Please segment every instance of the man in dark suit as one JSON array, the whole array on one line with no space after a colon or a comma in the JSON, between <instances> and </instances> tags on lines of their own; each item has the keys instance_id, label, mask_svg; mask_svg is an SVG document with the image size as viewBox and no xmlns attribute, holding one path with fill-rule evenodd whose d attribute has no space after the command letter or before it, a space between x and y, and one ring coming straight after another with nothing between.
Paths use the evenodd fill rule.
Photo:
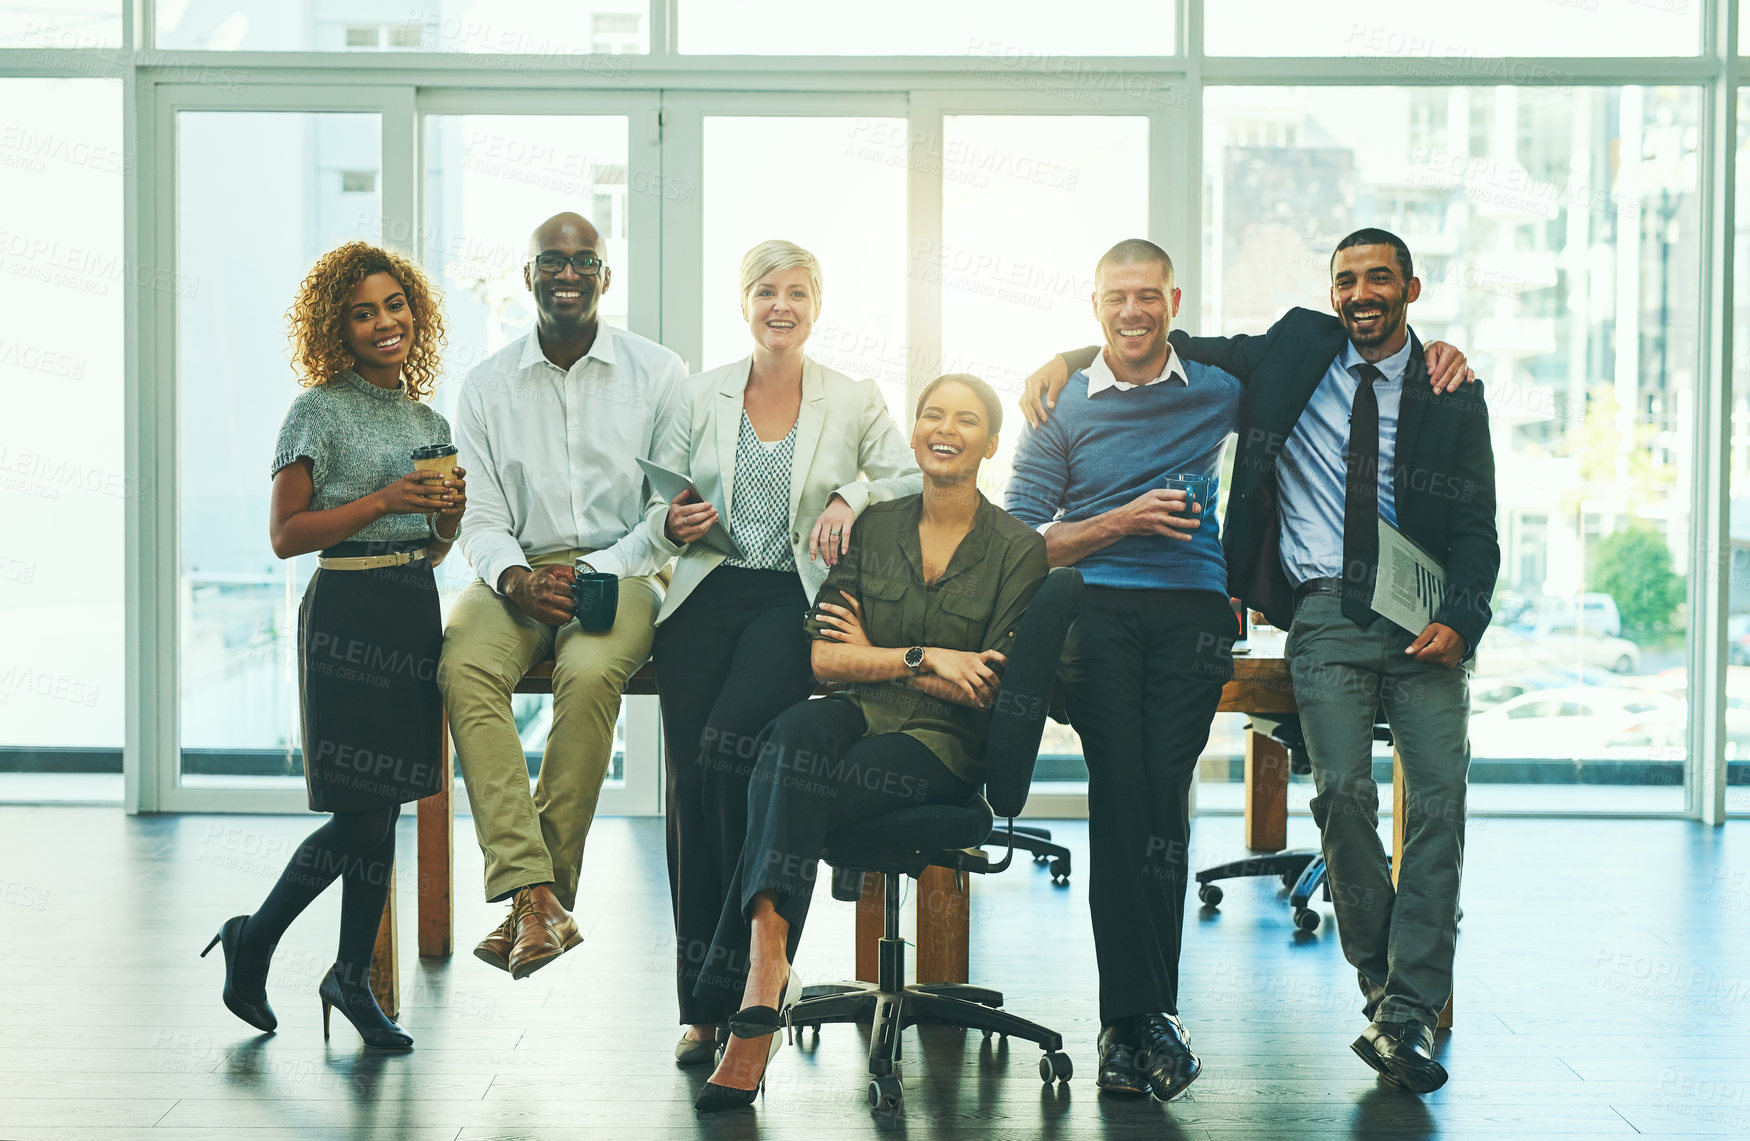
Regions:
<instances>
[{"instance_id":1,"label":"man in dark suit","mask_svg":"<svg viewBox=\"0 0 1750 1141\"><path fill-rule=\"evenodd\" d=\"M1320 826L1344 953L1357 970L1370 1024L1352 1048L1386 1078L1421 1094L1440 1087L1447 1075L1433 1056L1433 1026L1451 991L1468 763L1468 686L1459 662L1473 653L1490 618L1489 600L1499 567L1492 447L1481 384L1444 394L1428 382L1421 343L1409 329L1406 312L1421 290L1407 246L1387 231L1369 228L1346 237L1332 257L1331 315L1293 309L1263 336L1171 339L1181 357L1218 366L1246 384L1237 428L1240 439L1223 533L1230 592L1290 631L1288 654L1318 792L1311 807ZM1380 515L1443 564L1447 592L1422 630L1404 630L1371 611ZM1394 731L1408 786L1404 855L1396 888L1377 830L1378 795L1371 768L1371 726L1382 704Z\"/></svg>"},{"instance_id":2,"label":"man in dark suit","mask_svg":"<svg viewBox=\"0 0 1750 1141\"><path fill-rule=\"evenodd\" d=\"M1472 655L1491 618L1490 598L1499 568L1492 444L1482 384L1436 396L1425 381L1422 349L1406 318L1421 289L1407 245L1386 230L1362 229L1341 241L1331 260L1333 316L1293 309L1262 337L1192 338L1178 348L1186 358L1211 362L1248 381L1225 529L1231 590L1290 634L1287 649L1318 794L1311 805L1321 831L1342 945L1358 975L1370 1024L1352 1047L1375 1071L1418 1094L1440 1088L1447 1074L1433 1056L1433 1027L1451 992L1468 771L1468 686L1460 661ZM1441 563L1446 592L1421 630L1404 629L1370 608L1378 561L1379 516ZM1372 723L1382 704L1395 736L1407 784L1405 841L1397 886L1377 831L1378 795L1372 776Z\"/></svg>"}]
</instances>

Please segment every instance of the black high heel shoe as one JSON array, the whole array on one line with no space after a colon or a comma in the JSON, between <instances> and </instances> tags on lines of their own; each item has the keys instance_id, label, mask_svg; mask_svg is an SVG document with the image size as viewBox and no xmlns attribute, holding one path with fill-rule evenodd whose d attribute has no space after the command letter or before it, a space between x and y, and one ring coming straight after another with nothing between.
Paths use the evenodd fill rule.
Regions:
<instances>
[{"instance_id":1,"label":"black high heel shoe","mask_svg":"<svg viewBox=\"0 0 1750 1141\"><path fill-rule=\"evenodd\" d=\"M784 1043L784 1031L794 1034L790 1019L791 1009L800 996L800 986L793 974L785 985L778 1008L759 1006L742 1009L728 1020L728 1032L734 1037L748 1039L772 1035L767 1057L767 1068ZM695 1100L695 1110L700 1113L712 1113L732 1109L750 1107L765 1087L765 1073L764 1069L754 1089L741 1089L707 1081Z\"/></svg>"},{"instance_id":2,"label":"black high heel shoe","mask_svg":"<svg viewBox=\"0 0 1750 1141\"><path fill-rule=\"evenodd\" d=\"M203 958L217 945L221 945L227 971L222 992L223 1004L239 1018L262 1032L274 1032L277 1027L277 1018L268 1002L265 991L266 970L260 978L239 980L236 961L248 915L240 915L227 920L200 954ZM245 988L260 998L246 997L239 992Z\"/></svg>"},{"instance_id":3,"label":"black high heel shoe","mask_svg":"<svg viewBox=\"0 0 1750 1141\"><path fill-rule=\"evenodd\" d=\"M360 1034L365 1046L376 1049L403 1050L413 1047L413 1038L384 1014L366 991L368 1009L355 1011L338 980L338 964L329 970L319 986L319 996L322 1002L324 1039L330 1037L330 1010L336 1006Z\"/></svg>"}]
</instances>

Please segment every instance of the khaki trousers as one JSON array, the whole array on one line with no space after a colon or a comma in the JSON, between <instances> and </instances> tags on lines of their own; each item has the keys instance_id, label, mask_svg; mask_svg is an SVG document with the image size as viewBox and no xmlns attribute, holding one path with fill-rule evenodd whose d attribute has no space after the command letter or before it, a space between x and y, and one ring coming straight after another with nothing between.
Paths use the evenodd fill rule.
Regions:
<instances>
[{"instance_id":1,"label":"khaki trousers","mask_svg":"<svg viewBox=\"0 0 1750 1141\"><path fill-rule=\"evenodd\" d=\"M438 674L484 860L486 899L504 899L523 886L550 882L561 905L574 907L585 844L614 747L614 730L626 681L649 658L661 581L654 576L622 579L615 623L607 633L582 632L574 620L556 628L535 621L479 579L467 587L450 614ZM524 752L511 711L511 693L531 664L553 657L553 718L539 774L531 789ZM583 551L559 551L531 558L531 566L570 565Z\"/></svg>"}]
</instances>

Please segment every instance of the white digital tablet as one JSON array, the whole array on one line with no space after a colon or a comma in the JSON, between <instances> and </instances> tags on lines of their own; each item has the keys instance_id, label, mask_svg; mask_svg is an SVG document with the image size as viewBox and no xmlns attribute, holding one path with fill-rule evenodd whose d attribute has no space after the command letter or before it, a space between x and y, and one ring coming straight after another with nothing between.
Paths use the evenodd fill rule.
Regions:
<instances>
[{"instance_id":1,"label":"white digital tablet","mask_svg":"<svg viewBox=\"0 0 1750 1141\"><path fill-rule=\"evenodd\" d=\"M655 493L671 503L685 490L691 491L698 500L704 499L689 477L639 457L637 461ZM742 559L746 557L725 526L722 507L718 504L718 519L699 542L727 556Z\"/></svg>"}]
</instances>

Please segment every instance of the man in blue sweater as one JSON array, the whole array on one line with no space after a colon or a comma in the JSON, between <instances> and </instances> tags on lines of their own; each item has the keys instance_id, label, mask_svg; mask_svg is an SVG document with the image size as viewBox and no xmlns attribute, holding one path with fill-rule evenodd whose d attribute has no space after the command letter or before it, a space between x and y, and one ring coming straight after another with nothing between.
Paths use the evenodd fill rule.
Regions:
<instances>
[{"instance_id":1,"label":"man in blue sweater","mask_svg":"<svg viewBox=\"0 0 1750 1141\"><path fill-rule=\"evenodd\" d=\"M1213 504L1222 451L1240 406L1241 382L1218 367L1182 362L1166 339L1180 301L1169 256L1152 242L1132 238L1108 250L1096 266L1094 308L1105 334L1105 351L1071 379L1048 422L1025 433L1016 455L1005 506L1019 519L1044 531L1051 565L1078 567L1087 585L1066 644L1061 674L1070 721L1082 739L1089 774L1090 904L1100 979L1100 1089L1172 1099L1185 1091L1202 1068L1178 1019L1177 982L1187 876L1188 792L1224 685L1232 676L1231 644L1237 632Z\"/></svg>"}]
</instances>

